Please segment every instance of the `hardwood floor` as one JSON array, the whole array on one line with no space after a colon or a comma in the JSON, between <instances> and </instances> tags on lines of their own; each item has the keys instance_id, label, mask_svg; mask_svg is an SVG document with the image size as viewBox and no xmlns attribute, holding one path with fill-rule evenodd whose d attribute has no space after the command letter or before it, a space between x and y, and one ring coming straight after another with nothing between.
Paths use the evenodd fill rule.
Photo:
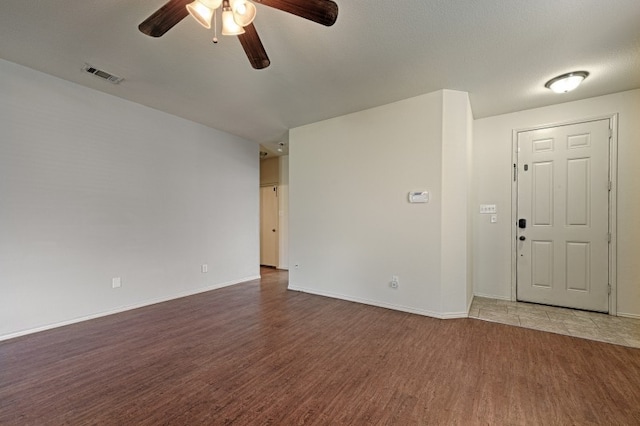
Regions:
<instances>
[{"instance_id":1,"label":"hardwood floor","mask_svg":"<svg viewBox=\"0 0 640 426\"><path fill-rule=\"evenodd\" d=\"M539 425L640 424L640 350L621 346L472 319L440 320L286 290L287 273L266 269L259 280L19 338L0 343L0 424L196 425L200 424L315 425L488 425Z\"/></svg>"}]
</instances>

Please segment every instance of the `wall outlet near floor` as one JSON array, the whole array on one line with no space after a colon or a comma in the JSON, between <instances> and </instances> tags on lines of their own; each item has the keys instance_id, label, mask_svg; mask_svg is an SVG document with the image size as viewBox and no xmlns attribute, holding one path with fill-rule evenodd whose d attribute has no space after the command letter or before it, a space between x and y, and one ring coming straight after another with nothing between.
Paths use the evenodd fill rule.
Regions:
<instances>
[{"instance_id":1,"label":"wall outlet near floor","mask_svg":"<svg viewBox=\"0 0 640 426\"><path fill-rule=\"evenodd\" d=\"M203 273L207 273L208 271L208 265L206 264L202 264L201 267L201 272Z\"/></svg>"},{"instance_id":2,"label":"wall outlet near floor","mask_svg":"<svg viewBox=\"0 0 640 426\"><path fill-rule=\"evenodd\" d=\"M112 288L120 288L121 286L121 277L116 277L112 278Z\"/></svg>"},{"instance_id":3,"label":"wall outlet near floor","mask_svg":"<svg viewBox=\"0 0 640 426\"><path fill-rule=\"evenodd\" d=\"M399 287L399 280L398 276L393 275L391 280L390 283L390 287L396 289Z\"/></svg>"}]
</instances>

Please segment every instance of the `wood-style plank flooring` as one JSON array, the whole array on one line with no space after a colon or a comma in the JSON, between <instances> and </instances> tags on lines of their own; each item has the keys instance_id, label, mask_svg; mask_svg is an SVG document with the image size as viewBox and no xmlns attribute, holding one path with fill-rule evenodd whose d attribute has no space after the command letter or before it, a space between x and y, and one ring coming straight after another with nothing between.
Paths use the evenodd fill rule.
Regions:
<instances>
[{"instance_id":1,"label":"wood-style plank flooring","mask_svg":"<svg viewBox=\"0 0 640 426\"><path fill-rule=\"evenodd\" d=\"M287 273L264 269L262 279L36 334L0 342L0 425L131 425L301 425L614 425L640 425L640 349L471 319L440 320L286 290Z\"/></svg>"}]
</instances>

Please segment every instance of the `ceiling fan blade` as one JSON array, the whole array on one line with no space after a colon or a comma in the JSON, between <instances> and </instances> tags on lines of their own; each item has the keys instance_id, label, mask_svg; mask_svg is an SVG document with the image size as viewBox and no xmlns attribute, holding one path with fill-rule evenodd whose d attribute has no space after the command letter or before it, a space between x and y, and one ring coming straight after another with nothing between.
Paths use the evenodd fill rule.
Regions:
<instances>
[{"instance_id":1,"label":"ceiling fan blade","mask_svg":"<svg viewBox=\"0 0 640 426\"><path fill-rule=\"evenodd\" d=\"M338 14L338 6L333 0L254 0L257 2L298 16L326 26L332 26L336 21Z\"/></svg>"},{"instance_id":2,"label":"ceiling fan blade","mask_svg":"<svg viewBox=\"0 0 640 426\"><path fill-rule=\"evenodd\" d=\"M256 30L254 24L250 24L244 27L245 33L238 35L239 40L251 64L254 69L264 69L270 65L270 61L265 50Z\"/></svg>"},{"instance_id":3,"label":"ceiling fan blade","mask_svg":"<svg viewBox=\"0 0 640 426\"><path fill-rule=\"evenodd\" d=\"M190 0L171 0L163 6L141 23L138 27L141 32L152 37L159 37L163 35L174 26L187 16L188 12L185 6L192 1Z\"/></svg>"}]
</instances>

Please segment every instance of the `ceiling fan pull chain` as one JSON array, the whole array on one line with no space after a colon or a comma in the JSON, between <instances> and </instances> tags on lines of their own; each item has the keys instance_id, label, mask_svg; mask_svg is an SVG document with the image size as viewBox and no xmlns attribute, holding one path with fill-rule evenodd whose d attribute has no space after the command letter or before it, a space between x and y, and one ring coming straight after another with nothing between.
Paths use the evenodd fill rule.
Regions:
<instances>
[{"instance_id":1,"label":"ceiling fan pull chain","mask_svg":"<svg viewBox=\"0 0 640 426\"><path fill-rule=\"evenodd\" d=\"M218 43L217 32L217 24L216 15L217 9L215 9L213 14L214 30L214 36L212 40L213 43L216 44Z\"/></svg>"}]
</instances>

